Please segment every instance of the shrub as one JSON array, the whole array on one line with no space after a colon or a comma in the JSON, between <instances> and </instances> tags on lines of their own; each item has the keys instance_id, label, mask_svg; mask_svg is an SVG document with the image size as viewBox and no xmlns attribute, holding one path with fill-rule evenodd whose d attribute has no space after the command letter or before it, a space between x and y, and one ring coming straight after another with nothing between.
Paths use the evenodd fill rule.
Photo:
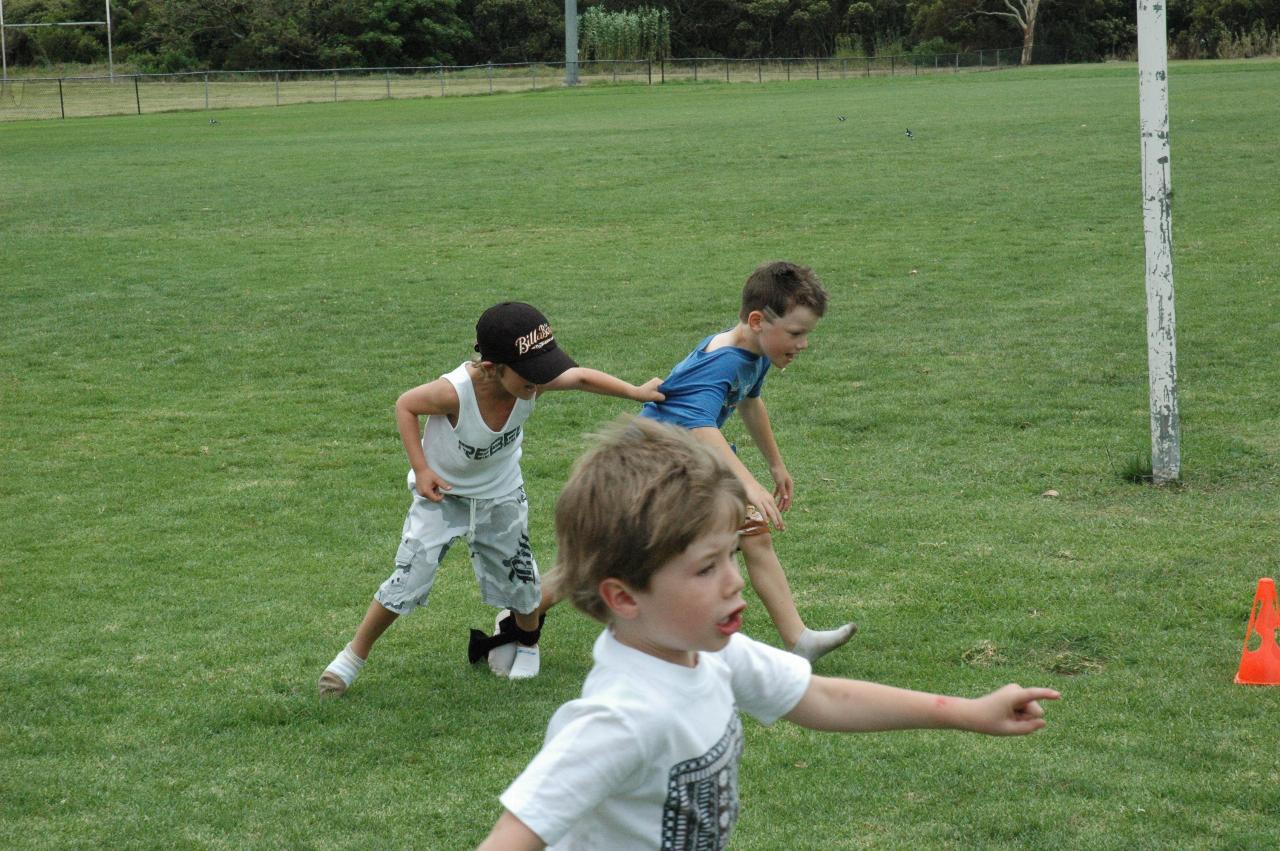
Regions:
<instances>
[{"instance_id":1,"label":"shrub","mask_svg":"<svg viewBox=\"0 0 1280 851\"><path fill-rule=\"evenodd\" d=\"M943 56L952 55L963 52L960 47L940 37L934 37L918 44L910 51L911 58L922 61L926 59L932 61L935 56Z\"/></svg>"},{"instance_id":2,"label":"shrub","mask_svg":"<svg viewBox=\"0 0 1280 851\"><path fill-rule=\"evenodd\" d=\"M1280 31L1268 31L1264 21L1257 21L1248 30L1237 33L1226 32L1221 35L1217 43L1217 58L1230 58L1235 59L1277 55L1277 47L1280 40Z\"/></svg>"},{"instance_id":3,"label":"shrub","mask_svg":"<svg viewBox=\"0 0 1280 851\"><path fill-rule=\"evenodd\" d=\"M579 17L580 42L579 51L580 57L607 60L659 59L670 56L670 15L667 10L642 7L633 11L609 12L596 5Z\"/></svg>"}]
</instances>

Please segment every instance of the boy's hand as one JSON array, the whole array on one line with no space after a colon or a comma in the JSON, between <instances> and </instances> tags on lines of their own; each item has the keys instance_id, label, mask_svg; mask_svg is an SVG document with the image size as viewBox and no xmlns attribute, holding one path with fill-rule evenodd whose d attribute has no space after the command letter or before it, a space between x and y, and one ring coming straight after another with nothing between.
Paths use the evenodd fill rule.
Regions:
<instances>
[{"instance_id":1,"label":"boy's hand","mask_svg":"<svg viewBox=\"0 0 1280 851\"><path fill-rule=\"evenodd\" d=\"M771 494L758 484L754 484L746 487L748 502L753 506L764 516L768 523L779 531L785 531L785 524L777 503Z\"/></svg>"},{"instance_id":2,"label":"boy's hand","mask_svg":"<svg viewBox=\"0 0 1280 851\"><path fill-rule=\"evenodd\" d=\"M415 488L420 495L434 502L442 501L445 491L452 490L452 485L445 481L431 468L427 467L419 471L415 470Z\"/></svg>"},{"instance_id":3,"label":"boy's hand","mask_svg":"<svg viewBox=\"0 0 1280 851\"><path fill-rule=\"evenodd\" d=\"M655 377L646 382L638 388L635 396L635 400L641 402L660 402L665 401L665 395L659 392L657 388L663 383L663 379Z\"/></svg>"},{"instance_id":4,"label":"boy's hand","mask_svg":"<svg viewBox=\"0 0 1280 851\"><path fill-rule=\"evenodd\" d=\"M972 710L964 726L973 731L994 735L1023 735L1031 733L1045 726L1044 711L1038 701L1060 699L1058 691L1046 688L1024 688L1015 684L1010 684L972 702Z\"/></svg>"},{"instance_id":5,"label":"boy's hand","mask_svg":"<svg viewBox=\"0 0 1280 851\"><path fill-rule=\"evenodd\" d=\"M780 464L770 470L775 483L773 495L780 511L786 511L791 507L793 495L793 480L785 466Z\"/></svg>"}]
</instances>

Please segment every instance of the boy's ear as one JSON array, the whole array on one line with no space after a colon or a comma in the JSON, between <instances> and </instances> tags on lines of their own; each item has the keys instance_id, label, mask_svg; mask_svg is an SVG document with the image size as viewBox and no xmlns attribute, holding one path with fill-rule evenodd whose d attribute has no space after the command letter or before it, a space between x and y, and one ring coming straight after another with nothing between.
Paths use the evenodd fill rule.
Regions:
<instances>
[{"instance_id":1,"label":"boy's ear","mask_svg":"<svg viewBox=\"0 0 1280 851\"><path fill-rule=\"evenodd\" d=\"M613 578L607 578L598 585L598 592L601 598L611 612L620 618L628 620L633 619L638 615L639 606L635 596L629 587L619 579Z\"/></svg>"},{"instance_id":2,"label":"boy's ear","mask_svg":"<svg viewBox=\"0 0 1280 851\"><path fill-rule=\"evenodd\" d=\"M760 333L763 322L768 318L762 310L752 310L748 315L746 322L747 325L753 332Z\"/></svg>"}]
</instances>

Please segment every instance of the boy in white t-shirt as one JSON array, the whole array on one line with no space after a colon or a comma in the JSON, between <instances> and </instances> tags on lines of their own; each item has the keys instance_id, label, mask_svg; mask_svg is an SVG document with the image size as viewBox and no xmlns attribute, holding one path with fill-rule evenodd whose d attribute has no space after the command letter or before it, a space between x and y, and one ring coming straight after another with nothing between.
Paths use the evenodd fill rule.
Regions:
<instances>
[{"instance_id":1,"label":"boy in white t-shirt","mask_svg":"<svg viewBox=\"0 0 1280 851\"><path fill-rule=\"evenodd\" d=\"M682 429L641 418L616 426L580 460L556 507L557 560L556 591L608 626L595 643L595 664L578 699L562 705L551 720L541 751L500 797L505 810L480 849L589 849L724 848L739 814L737 775L743 739L737 708L768 724L782 717L808 728L835 731L876 731L911 728L953 728L998 735L1029 734L1045 725L1039 700L1059 698L1054 690L1010 685L978 699L939 696L867 682L812 676L808 660L741 636L744 583L733 555L747 502L744 487L727 465Z\"/></svg>"},{"instance_id":2,"label":"boy in white t-shirt","mask_svg":"<svg viewBox=\"0 0 1280 851\"><path fill-rule=\"evenodd\" d=\"M528 510L520 464L525 423L538 398L547 391L576 389L638 401L661 400L658 377L638 387L603 372L578 366L557 344L549 322L536 308L520 302L505 302L488 309L477 322L475 350L480 354L440 378L403 393L396 402L396 420L410 464L407 483L414 496L401 535L393 574L380 586L353 638L324 670L317 685L321 696L341 696L358 676L374 643L398 617L426 605L439 564L456 539L466 540L483 601L500 609L492 639L475 630L468 655L473 663L487 657L494 674L522 680L538 674L541 582L528 537ZM421 416L427 416L426 428L420 431Z\"/></svg>"}]
</instances>

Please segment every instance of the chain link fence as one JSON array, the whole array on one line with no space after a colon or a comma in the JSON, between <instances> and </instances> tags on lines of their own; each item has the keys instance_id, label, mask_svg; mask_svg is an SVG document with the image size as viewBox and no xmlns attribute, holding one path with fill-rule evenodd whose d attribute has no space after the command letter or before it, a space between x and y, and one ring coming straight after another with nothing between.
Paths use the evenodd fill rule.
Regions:
<instances>
[{"instance_id":1,"label":"chain link fence","mask_svg":"<svg viewBox=\"0 0 1280 851\"><path fill-rule=\"evenodd\" d=\"M483 65L305 70L224 71L78 77L21 77L0 81L0 120L41 119L273 106L303 103L455 96L559 88L565 86L566 66L562 63L491 63ZM862 57L737 59L722 58L586 61L577 63L578 85L769 82L955 73L1005 68L1020 65L1021 47L948 54ZM1047 60L1038 52L1037 62Z\"/></svg>"}]
</instances>

